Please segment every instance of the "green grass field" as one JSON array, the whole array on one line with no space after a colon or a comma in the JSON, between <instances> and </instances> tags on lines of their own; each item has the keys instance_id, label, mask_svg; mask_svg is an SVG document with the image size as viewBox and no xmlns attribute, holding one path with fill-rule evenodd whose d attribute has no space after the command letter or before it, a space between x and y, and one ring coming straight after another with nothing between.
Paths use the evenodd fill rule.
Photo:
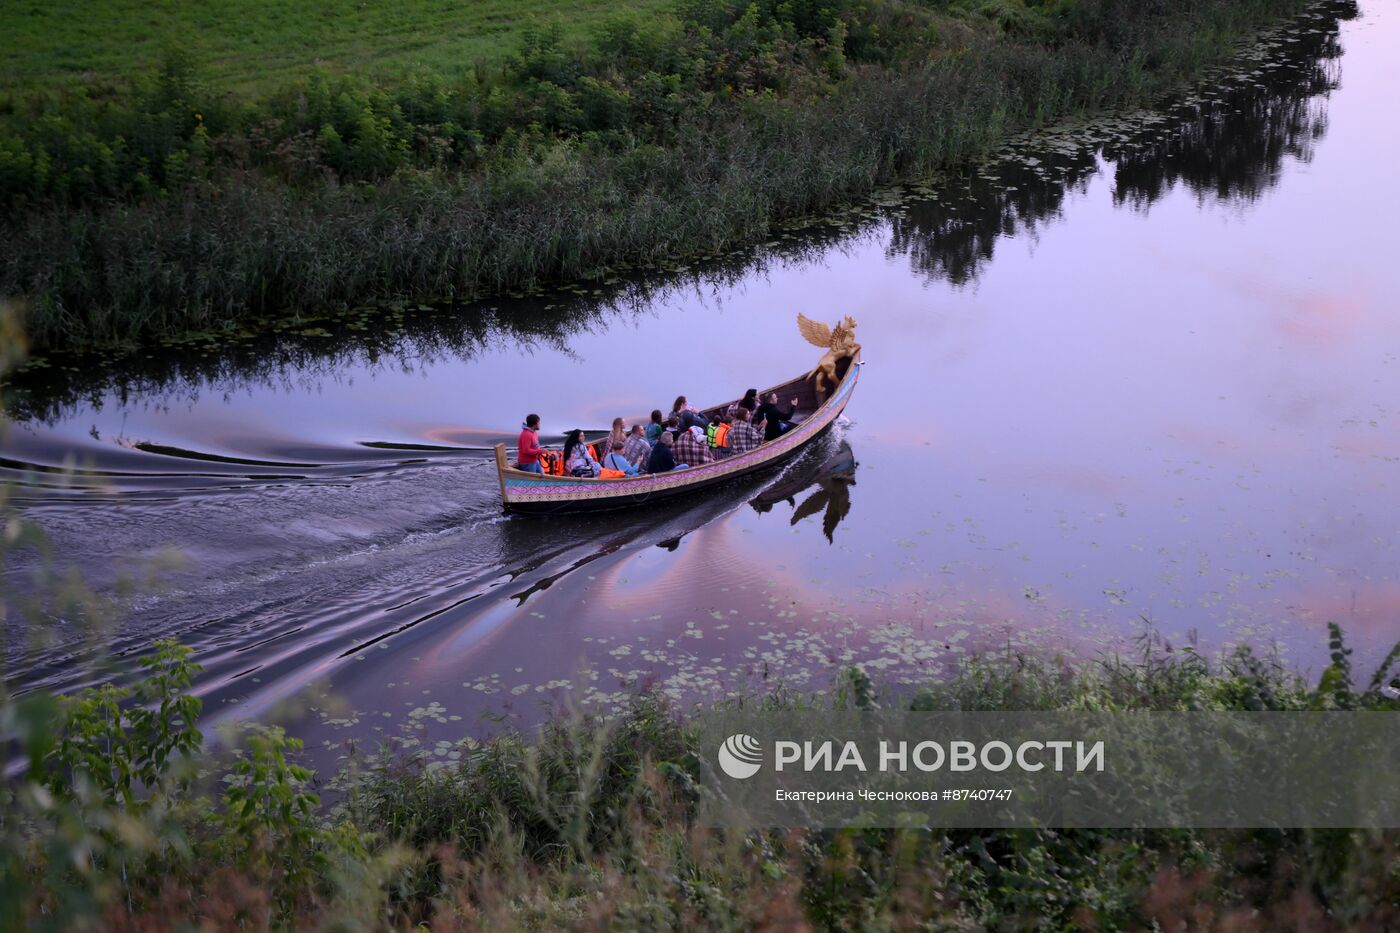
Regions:
<instances>
[{"instance_id":1,"label":"green grass field","mask_svg":"<svg viewBox=\"0 0 1400 933\"><path fill-rule=\"evenodd\" d=\"M622 10L665 15L672 0L572 0L566 4L536 0L159 0L6 0L0 4L0 87L17 90L46 88L79 82L120 80L155 67L170 47L192 51L218 86L239 92L269 89L313 68L347 72L394 73L425 66L447 75L510 55L520 34L532 23L560 22L567 35L578 35Z\"/></svg>"}]
</instances>

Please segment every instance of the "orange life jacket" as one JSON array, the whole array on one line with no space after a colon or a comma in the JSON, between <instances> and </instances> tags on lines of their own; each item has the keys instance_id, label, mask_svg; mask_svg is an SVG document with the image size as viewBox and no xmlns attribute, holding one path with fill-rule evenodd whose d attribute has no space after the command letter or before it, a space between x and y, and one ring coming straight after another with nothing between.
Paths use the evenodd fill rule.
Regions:
<instances>
[{"instance_id":1,"label":"orange life jacket","mask_svg":"<svg viewBox=\"0 0 1400 933\"><path fill-rule=\"evenodd\" d=\"M544 474L560 476L564 475L564 463L562 451L546 450L540 450L539 461Z\"/></svg>"},{"instance_id":2,"label":"orange life jacket","mask_svg":"<svg viewBox=\"0 0 1400 933\"><path fill-rule=\"evenodd\" d=\"M730 428L728 423L721 422L717 425L711 424L707 429L707 438L709 446L717 448L729 447L727 440Z\"/></svg>"},{"instance_id":3,"label":"orange life jacket","mask_svg":"<svg viewBox=\"0 0 1400 933\"><path fill-rule=\"evenodd\" d=\"M606 468L602 468L598 478L610 479L615 478L622 478L627 475L622 471Z\"/></svg>"}]
</instances>

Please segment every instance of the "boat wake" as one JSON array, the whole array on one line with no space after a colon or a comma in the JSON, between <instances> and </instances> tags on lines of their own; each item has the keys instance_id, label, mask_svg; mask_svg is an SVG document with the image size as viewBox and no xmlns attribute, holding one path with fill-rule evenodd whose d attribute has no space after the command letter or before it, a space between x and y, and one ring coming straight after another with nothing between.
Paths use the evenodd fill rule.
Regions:
<instances>
[{"instance_id":1,"label":"boat wake","mask_svg":"<svg viewBox=\"0 0 1400 933\"><path fill-rule=\"evenodd\" d=\"M213 718L255 716L368 650L389 651L416 630L437 625L499 627L501 612L525 606L536 596L576 575L597 573L650 549L675 552L684 539L724 519L746 505L775 501L769 493L808 485L844 446L845 424L837 424L808 451L779 469L665 504L624 513L544 519L502 515L492 463L479 455L441 452L416 461L322 462L296 480L260 475L214 486L184 483L191 475L149 471L116 480L120 488L95 489L80 483L60 495L28 485L29 515L43 526L61 560L111 601L114 623L58 616L35 627L10 619L8 670L20 672L14 688L71 691L111 676L126 659L144 654L156 639L175 638L192 647L205 670L196 687ZM22 554L7 571L7 587L30 588L41 567L36 554ZM119 595L132 580L154 576L155 584L128 598ZM151 479L171 480L157 495L146 485ZM98 668L99 657L118 665Z\"/></svg>"}]
</instances>

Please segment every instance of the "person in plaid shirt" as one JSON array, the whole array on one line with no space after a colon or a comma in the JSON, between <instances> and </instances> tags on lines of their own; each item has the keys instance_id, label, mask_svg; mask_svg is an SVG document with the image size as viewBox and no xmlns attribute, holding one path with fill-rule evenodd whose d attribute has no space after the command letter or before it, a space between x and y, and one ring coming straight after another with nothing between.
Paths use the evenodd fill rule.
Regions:
<instances>
[{"instance_id":1,"label":"person in plaid shirt","mask_svg":"<svg viewBox=\"0 0 1400 933\"><path fill-rule=\"evenodd\" d=\"M712 459L706 436L702 430L693 427L680 433L673 443L673 454L677 464L685 464L692 467L711 462Z\"/></svg>"},{"instance_id":2,"label":"person in plaid shirt","mask_svg":"<svg viewBox=\"0 0 1400 933\"><path fill-rule=\"evenodd\" d=\"M750 415L749 411L742 406L737 409L728 433L728 446L732 456L738 455L757 448L764 440L762 431L754 427L749 421Z\"/></svg>"},{"instance_id":3,"label":"person in plaid shirt","mask_svg":"<svg viewBox=\"0 0 1400 933\"><path fill-rule=\"evenodd\" d=\"M630 434L627 436L623 451L623 455L635 466L644 467L648 461L652 451L652 446L645 437L643 425L637 424L632 426Z\"/></svg>"}]
</instances>

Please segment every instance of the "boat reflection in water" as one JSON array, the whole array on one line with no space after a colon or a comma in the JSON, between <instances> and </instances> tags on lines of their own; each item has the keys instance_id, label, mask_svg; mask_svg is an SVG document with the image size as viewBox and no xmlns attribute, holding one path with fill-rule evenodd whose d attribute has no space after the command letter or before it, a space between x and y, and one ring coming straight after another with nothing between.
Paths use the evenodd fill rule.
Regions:
<instances>
[{"instance_id":1,"label":"boat reflection in water","mask_svg":"<svg viewBox=\"0 0 1400 933\"><path fill-rule=\"evenodd\" d=\"M855 471L858 465L849 443L841 440L836 450L823 459L811 458L811 464L799 464L786 476L751 500L750 505L760 514L770 512L778 502L786 502L794 508L789 524L795 526L804 519L819 513L823 513L822 528L828 541L834 543L833 535L836 527L850 512L850 487L855 485ZM798 505L796 497L813 485L817 488Z\"/></svg>"}]
</instances>

